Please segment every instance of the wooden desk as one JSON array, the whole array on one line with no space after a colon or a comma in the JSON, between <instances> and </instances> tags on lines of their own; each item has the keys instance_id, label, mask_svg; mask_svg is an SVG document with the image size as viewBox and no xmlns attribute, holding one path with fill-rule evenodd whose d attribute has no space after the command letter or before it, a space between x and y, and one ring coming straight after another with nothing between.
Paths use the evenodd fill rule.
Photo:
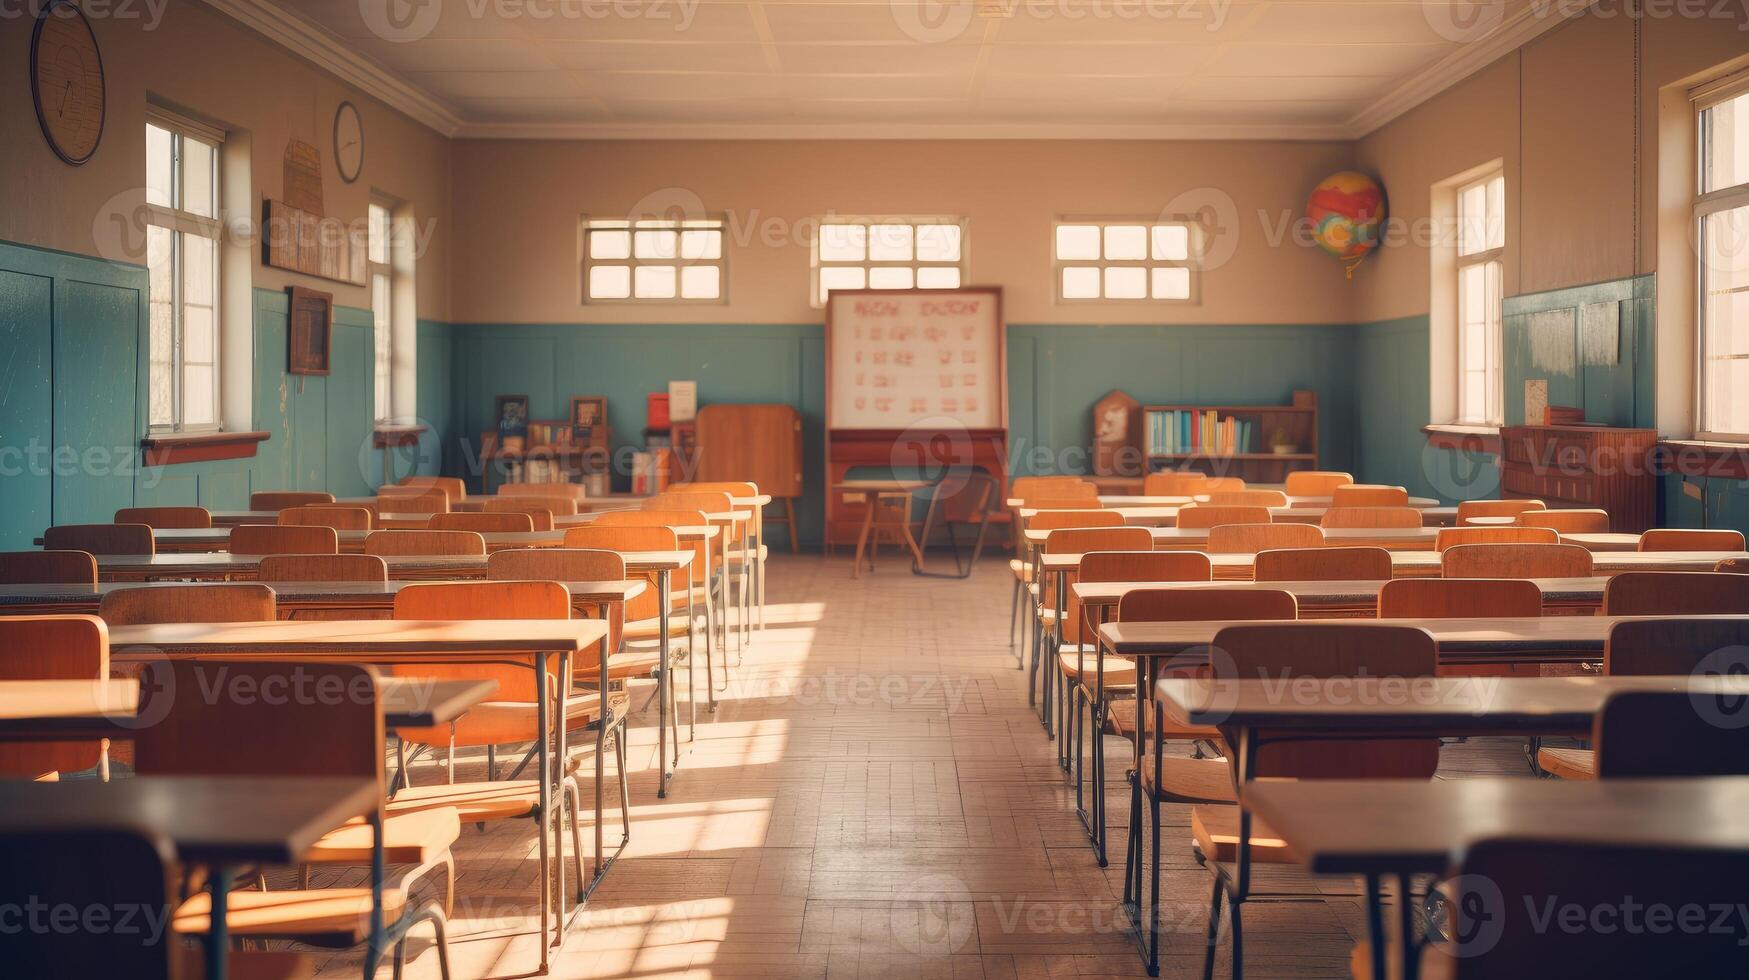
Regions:
<instances>
[{"instance_id":1,"label":"wooden desk","mask_svg":"<svg viewBox=\"0 0 1749 980\"><path fill-rule=\"evenodd\" d=\"M1594 575L1604 577L1630 571L1711 571L1720 560L1727 558L1749 558L1749 552L1597 552L1593 554ZM1432 551L1391 551L1394 577L1441 577L1441 554ZM1255 556L1246 554L1210 554L1209 558L1215 579L1247 581L1253 578ZM1038 555L1035 560L1040 575L1061 570L1074 570L1082 556L1074 553Z\"/></svg>"},{"instance_id":2,"label":"wooden desk","mask_svg":"<svg viewBox=\"0 0 1749 980\"><path fill-rule=\"evenodd\" d=\"M242 525L277 525L278 511L211 511L214 528L230 528ZM425 513L401 513L382 511L374 516L379 528L397 528L416 529L426 527L432 515ZM553 515L554 529L560 529L586 525L598 517L600 513L580 513L573 515ZM328 506L360 506L336 503Z\"/></svg>"},{"instance_id":3,"label":"wooden desk","mask_svg":"<svg viewBox=\"0 0 1749 980\"><path fill-rule=\"evenodd\" d=\"M928 481L867 479L841 481L832 485L833 494L860 495L864 498L864 516L858 535L853 565L853 579L861 576L863 559L870 537L876 526L875 518L881 497L903 495L906 499L905 514L897 528L901 533L903 542L910 550L914 559L913 569L921 568L923 561L921 549L910 529L910 496L913 492L933 485Z\"/></svg>"},{"instance_id":4,"label":"wooden desk","mask_svg":"<svg viewBox=\"0 0 1749 980\"><path fill-rule=\"evenodd\" d=\"M1323 530L1325 545L1332 547L1379 547L1394 551L1429 551L1434 548L1440 528L1423 526L1416 528L1336 528ZM1206 550L1209 536L1207 528L1148 527L1156 550ZM1630 534L1599 533L1562 535L1563 542L1581 545L1594 552L1635 552L1639 543L1639 536ZM1042 543L1051 531L1027 530L1024 535L1030 543Z\"/></svg>"},{"instance_id":5,"label":"wooden desk","mask_svg":"<svg viewBox=\"0 0 1749 980\"><path fill-rule=\"evenodd\" d=\"M362 619L392 613L395 595L411 582L392 581L383 583L321 582L263 582L274 590L281 618L296 618L297 614L311 611L360 613ZM0 615L95 614L104 596L121 588L178 588L187 583L158 581L137 583L102 583L96 586L76 585L0 585ZM606 603L624 602L640 595L650 586L642 580L592 582L564 582L580 615L593 615L594 607Z\"/></svg>"},{"instance_id":6,"label":"wooden desk","mask_svg":"<svg viewBox=\"0 0 1749 980\"><path fill-rule=\"evenodd\" d=\"M1139 589L1203 589L1208 588L1287 591L1294 595L1300 606L1303 619L1308 610L1324 615L1357 614L1372 617L1377 609L1377 597L1386 580L1349 580L1343 581L1277 582L1214 581L1210 582L1075 582L1069 590L1086 608L1091 619L1101 623L1110 617L1108 612L1128 592ZM1600 606L1609 577L1599 577L1531 580L1542 590L1544 608L1596 610ZM0 586L0 602L4 601L4 588Z\"/></svg>"},{"instance_id":7,"label":"wooden desk","mask_svg":"<svg viewBox=\"0 0 1749 980\"><path fill-rule=\"evenodd\" d=\"M407 727L422 728L445 724L458 718L476 705L490 698L499 688L495 680L448 680L413 677L380 677L377 683L377 694L386 727L391 729Z\"/></svg>"},{"instance_id":8,"label":"wooden desk","mask_svg":"<svg viewBox=\"0 0 1749 980\"><path fill-rule=\"evenodd\" d=\"M54 740L106 737L135 718L139 709L140 685L137 679L87 680L0 680L0 742Z\"/></svg>"},{"instance_id":9,"label":"wooden desk","mask_svg":"<svg viewBox=\"0 0 1749 980\"><path fill-rule=\"evenodd\" d=\"M227 551L230 545L230 528L211 528L207 529L154 529L153 534L156 549L160 554L207 553ZM488 553L509 549L563 547L566 532L563 528L550 531L518 532L485 532L481 535ZM675 526L676 535L684 542L715 540L720 536L720 529L713 525ZM372 532L358 531L337 531L339 550L343 553L363 553L366 537ZM733 521L733 516L724 515L725 521Z\"/></svg>"}]
</instances>

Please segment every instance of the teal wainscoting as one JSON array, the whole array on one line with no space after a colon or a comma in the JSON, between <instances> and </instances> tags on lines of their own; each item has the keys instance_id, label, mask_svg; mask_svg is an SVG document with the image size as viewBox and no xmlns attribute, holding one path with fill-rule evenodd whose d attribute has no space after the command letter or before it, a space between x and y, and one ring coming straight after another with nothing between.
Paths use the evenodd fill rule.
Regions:
<instances>
[{"instance_id":1,"label":"teal wainscoting","mask_svg":"<svg viewBox=\"0 0 1749 980\"><path fill-rule=\"evenodd\" d=\"M1523 424L1525 381L1545 378L1549 384L1549 404L1584 408L1586 419L1623 427L1651 427L1654 423L1654 277L1645 276L1507 298L1504 302L1504 405L1507 424Z\"/></svg>"}]
</instances>

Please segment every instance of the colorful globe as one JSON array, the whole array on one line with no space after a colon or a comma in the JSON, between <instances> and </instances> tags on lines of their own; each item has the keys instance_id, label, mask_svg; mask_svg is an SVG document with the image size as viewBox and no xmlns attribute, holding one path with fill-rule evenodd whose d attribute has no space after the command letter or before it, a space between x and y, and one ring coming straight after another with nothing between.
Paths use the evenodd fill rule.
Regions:
<instances>
[{"instance_id":1,"label":"colorful globe","mask_svg":"<svg viewBox=\"0 0 1749 980\"><path fill-rule=\"evenodd\" d=\"M1379 244L1385 215L1385 201L1382 189L1370 176L1352 171L1334 173L1319 183L1310 196L1306 210L1315 241L1327 252L1348 264L1351 276L1354 267Z\"/></svg>"}]
</instances>

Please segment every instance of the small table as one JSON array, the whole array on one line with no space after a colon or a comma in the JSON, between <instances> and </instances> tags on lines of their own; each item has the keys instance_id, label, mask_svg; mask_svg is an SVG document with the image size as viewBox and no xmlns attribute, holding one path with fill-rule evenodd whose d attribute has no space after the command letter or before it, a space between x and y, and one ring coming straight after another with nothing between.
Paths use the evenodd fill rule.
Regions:
<instances>
[{"instance_id":1,"label":"small table","mask_svg":"<svg viewBox=\"0 0 1749 980\"><path fill-rule=\"evenodd\" d=\"M833 492L851 495L861 495L864 499L865 516L859 532L853 566L853 578L860 578L863 560L872 533L876 533L877 523L875 519L881 497L903 496L906 501L906 511L895 529L881 524L881 530L897 530L913 556L913 569L921 568L923 563L921 547L911 532L909 506L910 496L913 492L933 485L927 481L884 479L845 480L834 485Z\"/></svg>"},{"instance_id":2,"label":"small table","mask_svg":"<svg viewBox=\"0 0 1749 980\"><path fill-rule=\"evenodd\" d=\"M0 680L0 741L34 741L105 737L135 718L139 709L140 685L137 679Z\"/></svg>"}]
</instances>

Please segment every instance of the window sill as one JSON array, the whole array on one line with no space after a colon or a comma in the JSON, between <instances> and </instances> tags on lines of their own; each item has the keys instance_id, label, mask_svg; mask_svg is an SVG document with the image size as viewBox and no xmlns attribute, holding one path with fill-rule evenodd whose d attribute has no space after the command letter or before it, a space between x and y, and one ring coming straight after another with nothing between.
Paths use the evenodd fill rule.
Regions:
<instances>
[{"instance_id":1,"label":"window sill","mask_svg":"<svg viewBox=\"0 0 1749 980\"><path fill-rule=\"evenodd\" d=\"M1501 450L1499 426L1449 424L1430 424L1422 428L1430 447L1451 450L1479 452L1498 456Z\"/></svg>"},{"instance_id":2,"label":"window sill","mask_svg":"<svg viewBox=\"0 0 1749 980\"><path fill-rule=\"evenodd\" d=\"M373 435L373 444L375 448L391 448L417 444L421 436L429 430L424 424L403 425L380 424L375 427Z\"/></svg>"},{"instance_id":3,"label":"window sill","mask_svg":"<svg viewBox=\"0 0 1749 980\"><path fill-rule=\"evenodd\" d=\"M1664 439L1657 442L1657 451L1664 470L1686 476L1727 478L1737 480L1749 479L1749 443L1740 443L1687 439Z\"/></svg>"},{"instance_id":4,"label":"window sill","mask_svg":"<svg viewBox=\"0 0 1749 980\"><path fill-rule=\"evenodd\" d=\"M258 444L270 438L271 432L257 430L240 432L170 433L148 436L141 440L144 466L158 466L231 459L252 458L257 454Z\"/></svg>"}]
</instances>

